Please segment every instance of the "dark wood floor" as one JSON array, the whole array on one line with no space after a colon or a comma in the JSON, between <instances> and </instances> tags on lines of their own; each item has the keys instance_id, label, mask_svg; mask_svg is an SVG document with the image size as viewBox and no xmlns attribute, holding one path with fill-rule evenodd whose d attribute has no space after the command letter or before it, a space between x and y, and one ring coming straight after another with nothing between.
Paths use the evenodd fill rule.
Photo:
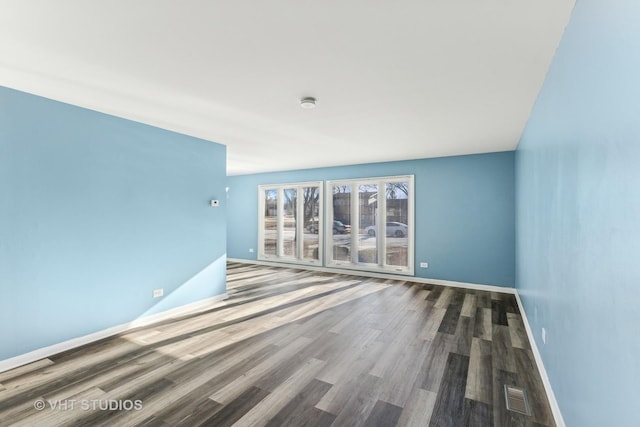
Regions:
<instances>
[{"instance_id":1,"label":"dark wood floor","mask_svg":"<svg viewBox=\"0 0 640 427\"><path fill-rule=\"evenodd\" d=\"M241 426L555 426L514 295L379 279L374 279L274 267L228 264L228 299L205 311L144 327L0 374L0 425L58 425ZM505 410L504 384L526 388L532 407L531 417ZM47 405L43 411L33 408L40 399Z\"/></svg>"}]
</instances>

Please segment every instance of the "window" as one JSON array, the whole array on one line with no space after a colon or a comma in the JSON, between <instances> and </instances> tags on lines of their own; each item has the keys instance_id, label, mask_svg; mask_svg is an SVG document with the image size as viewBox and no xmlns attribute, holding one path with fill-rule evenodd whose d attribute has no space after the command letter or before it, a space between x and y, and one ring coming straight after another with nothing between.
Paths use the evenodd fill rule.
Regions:
<instances>
[{"instance_id":1,"label":"window","mask_svg":"<svg viewBox=\"0 0 640 427\"><path fill-rule=\"evenodd\" d=\"M392 272L398 274L414 274L413 261L414 242L413 217L413 176L391 177L351 180L330 181L326 183L327 200L326 219L331 226L327 230L325 259L328 266L364 270Z\"/></svg>"},{"instance_id":2,"label":"window","mask_svg":"<svg viewBox=\"0 0 640 427\"><path fill-rule=\"evenodd\" d=\"M321 265L331 267L414 275L414 229L414 179L412 175L402 176L349 180L327 181L325 187L326 207L323 212L323 182L296 183L259 186L259 226L258 259L275 261Z\"/></svg>"},{"instance_id":3,"label":"window","mask_svg":"<svg viewBox=\"0 0 640 427\"><path fill-rule=\"evenodd\" d=\"M275 260L299 263L321 264L322 244L322 182L317 182L277 185L264 185L259 187L259 235L258 258L262 260Z\"/></svg>"}]
</instances>

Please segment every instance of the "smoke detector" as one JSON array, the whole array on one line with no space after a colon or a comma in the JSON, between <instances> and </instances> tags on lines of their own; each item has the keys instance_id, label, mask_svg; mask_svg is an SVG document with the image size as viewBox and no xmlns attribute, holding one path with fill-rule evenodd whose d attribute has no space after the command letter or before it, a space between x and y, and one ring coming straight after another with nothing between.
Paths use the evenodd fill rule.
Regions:
<instances>
[{"instance_id":1,"label":"smoke detector","mask_svg":"<svg viewBox=\"0 0 640 427\"><path fill-rule=\"evenodd\" d=\"M312 109L316 107L316 99L313 97L305 97L300 100L300 104L302 108L307 109Z\"/></svg>"}]
</instances>

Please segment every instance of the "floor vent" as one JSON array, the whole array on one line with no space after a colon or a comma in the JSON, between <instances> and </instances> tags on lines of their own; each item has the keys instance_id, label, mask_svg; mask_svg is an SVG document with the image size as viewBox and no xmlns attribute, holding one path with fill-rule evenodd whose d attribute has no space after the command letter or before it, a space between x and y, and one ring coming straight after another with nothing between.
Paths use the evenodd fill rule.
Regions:
<instances>
[{"instance_id":1,"label":"floor vent","mask_svg":"<svg viewBox=\"0 0 640 427\"><path fill-rule=\"evenodd\" d=\"M508 410L512 411L529 416L531 415L531 411L527 396L526 390L515 386L505 385L505 392L506 406Z\"/></svg>"}]
</instances>

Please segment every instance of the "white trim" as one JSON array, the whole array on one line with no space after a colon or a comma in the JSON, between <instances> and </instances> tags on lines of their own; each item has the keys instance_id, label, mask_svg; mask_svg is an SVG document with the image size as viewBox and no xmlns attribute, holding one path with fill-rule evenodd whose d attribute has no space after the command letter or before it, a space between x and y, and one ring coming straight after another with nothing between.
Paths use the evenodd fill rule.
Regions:
<instances>
[{"instance_id":1,"label":"white trim","mask_svg":"<svg viewBox=\"0 0 640 427\"><path fill-rule=\"evenodd\" d=\"M88 344L115 335L122 333L135 328L145 326L172 318L209 309L211 305L221 301L228 297L226 293L208 298L137 319L80 337L75 338L35 350L24 354L0 361L0 373L12 369L43 359L68 350Z\"/></svg>"},{"instance_id":2,"label":"white trim","mask_svg":"<svg viewBox=\"0 0 640 427\"><path fill-rule=\"evenodd\" d=\"M377 184L378 193L377 200L377 209L375 217L375 224L377 227L376 235L377 243L377 259L382 270L387 270L386 261L387 240L386 225L387 208L386 187L386 183L380 180ZM405 273L411 275L415 273L410 269L407 270L403 269L401 273ZM413 233L409 233L408 240L408 249L412 248L410 238ZM412 197L408 197L408 203L411 202ZM411 227L410 220L409 221L409 227ZM359 199L357 205L360 205ZM408 253L408 257L412 254Z\"/></svg>"},{"instance_id":3,"label":"white trim","mask_svg":"<svg viewBox=\"0 0 640 427\"><path fill-rule=\"evenodd\" d=\"M365 264L367 263L356 264L346 261L336 261L324 267L331 269L326 271L337 271L352 270L358 272L363 272L376 273L399 276L403 276L405 281L407 277L414 277L412 272L406 271L399 266L396 266L398 270L394 270L393 266L389 266L384 269L375 264Z\"/></svg>"},{"instance_id":4,"label":"white trim","mask_svg":"<svg viewBox=\"0 0 640 427\"><path fill-rule=\"evenodd\" d=\"M519 309L532 350L537 367L540 374L554 418L557 427L565 427L566 425L564 421L557 401L545 368L533 334L529 323L521 300L519 294L516 289L515 295Z\"/></svg>"},{"instance_id":5,"label":"white trim","mask_svg":"<svg viewBox=\"0 0 640 427\"><path fill-rule=\"evenodd\" d=\"M332 267L324 267L308 265L302 265L293 263L243 259L229 258L226 261L231 262L269 266L275 266L306 270L366 277L388 279L438 285L452 287L495 292L510 294L516 294L515 288L491 285L452 281L439 279L433 279L378 272L372 272L368 271L343 269Z\"/></svg>"}]
</instances>

